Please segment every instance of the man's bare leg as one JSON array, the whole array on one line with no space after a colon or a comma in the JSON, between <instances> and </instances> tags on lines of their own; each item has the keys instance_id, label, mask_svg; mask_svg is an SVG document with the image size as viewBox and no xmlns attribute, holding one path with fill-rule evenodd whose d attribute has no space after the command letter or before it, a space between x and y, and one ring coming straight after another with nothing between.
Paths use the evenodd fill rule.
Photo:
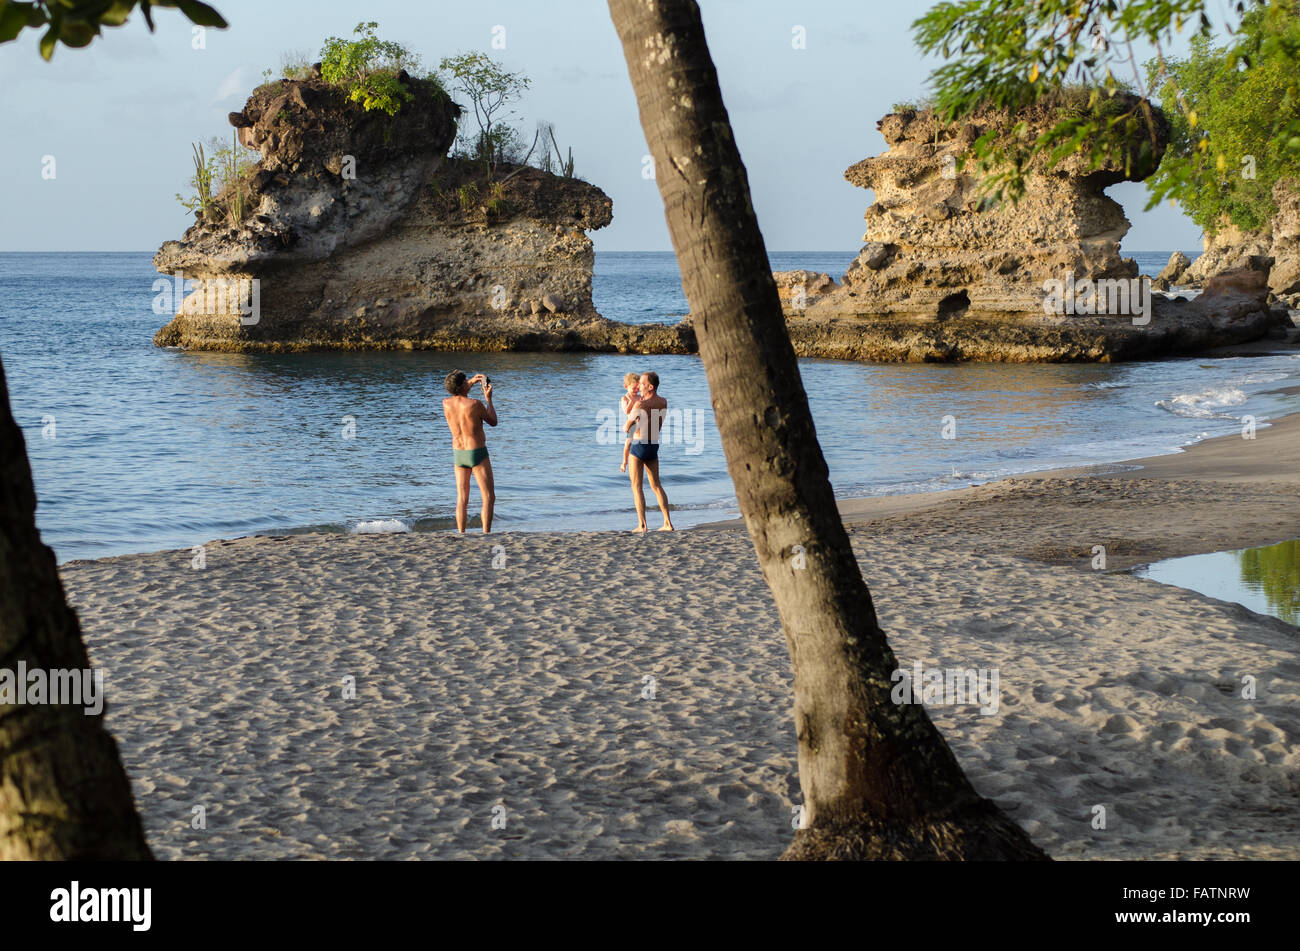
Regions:
<instances>
[{"instance_id":1,"label":"man's bare leg","mask_svg":"<svg viewBox=\"0 0 1300 951\"><path fill-rule=\"evenodd\" d=\"M655 494L664 519L664 523L658 531L673 531L666 494L659 477L659 459L648 462L645 466L652 490ZM645 525L644 516L642 512L642 525Z\"/></svg>"},{"instance_id":2,"label":"man's bare leg","mask_svg":"<svg viewBox=\"0 0 1300 951\"><path fill-rule=\"evenodd\" d=\"M630 459L629 476L631 483L638 523L638 527L633 532L647 532L647 525L645 515L645 501L642 480L644 465L640 458L633 455Z\"/></svg>"},{"instance_id":3,"label":"man's bare leg","mask_svg":"<svg viewBox=\"0 0 1300 951\"><path fill-rule=\"evenodd\" d=\"M481 518L484 535L490 533L493 518L495 497L494 486L494 477L490 459L486 459L481 464L472 470L479 488L482 502Z\"/></svg>"},{"instance_id":4,"label":"man's bare leg","mask_svg":"<svg viewBox=\"0 0 1300 951\"><path fill-rule=\"evenodd\" d=\"M461 466L454 466L457 489L456 518L457 529L459 533L465 533L467 518L467 509L469 498L471 470Z\"/></svg>"}]
</instances>

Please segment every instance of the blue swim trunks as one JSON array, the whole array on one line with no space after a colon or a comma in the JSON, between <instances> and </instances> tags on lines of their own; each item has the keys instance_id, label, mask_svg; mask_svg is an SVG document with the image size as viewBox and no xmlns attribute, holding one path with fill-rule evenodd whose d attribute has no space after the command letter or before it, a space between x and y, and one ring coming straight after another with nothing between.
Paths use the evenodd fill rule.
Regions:
<instances>
[{"instance_id":1,"label":"blue swim trunks","mask_svg":"<svg viewBox=\"0 0 1300 951\"><path fill-rule=\"evenodd\" d=\"M630 453L643 462L657 461L659 448L659 444L655 443L642 442L634 440L631 444L630 449Z\"/></svg>"}]
</instances>

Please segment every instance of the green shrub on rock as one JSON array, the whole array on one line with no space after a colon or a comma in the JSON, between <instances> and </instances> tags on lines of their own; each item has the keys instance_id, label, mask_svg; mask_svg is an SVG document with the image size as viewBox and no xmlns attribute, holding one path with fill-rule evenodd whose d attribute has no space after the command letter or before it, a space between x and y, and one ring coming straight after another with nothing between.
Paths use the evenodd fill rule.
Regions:
<instances>
[{"instance_id":1,"label":"green shrub on rock","mask_svg":"<svg viewBox=\"0 0 1300 951\"><path fill-rule=\"evenodd\" d=\"M411 73L419 69L419 58L406 47L397 42L380 40L376 32L378 24L372 21L358 24L353 33L362 38L351 41L332 36L326 40L321 52L321 76L326 82L344 87L350 100L361 104L366 111L379 110L391 116L396 114L403 104L413 99L413 95L400 78L401 72Z\"/></svg>"}]
</instances>

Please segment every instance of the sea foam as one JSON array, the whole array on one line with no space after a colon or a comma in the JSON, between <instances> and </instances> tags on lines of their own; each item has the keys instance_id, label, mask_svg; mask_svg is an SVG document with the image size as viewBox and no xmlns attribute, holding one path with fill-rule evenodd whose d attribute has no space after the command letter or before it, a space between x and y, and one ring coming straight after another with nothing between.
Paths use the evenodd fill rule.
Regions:
<instances>
[{"instance_id":1,"label":"sea foam","mask_svg":"<svg viewBox=\"0 0 1300 951\"><path fill-rule=\"evenodd\" d=\"M406 520L395 518L386 519L364 520L352 524L348 530L352 533L362 534L377 533L407 533L413 530L411 523Z\"/></svg>"},{"instance_id":2,"label":"sea foam","mask_svg":"<svg viewBox=\"0 0 1300 951\"><path fill-rule=\"evenodd\" d=\"M1235 414L1221 412L1221 410L1243 404L1247 397L1242 391L1234 387L1211 388L1196 394L1180 394L1168 400L1157 400L1155 405L1175 415L1192 418L1237 418Z\"/></svg>"}]
</instances>

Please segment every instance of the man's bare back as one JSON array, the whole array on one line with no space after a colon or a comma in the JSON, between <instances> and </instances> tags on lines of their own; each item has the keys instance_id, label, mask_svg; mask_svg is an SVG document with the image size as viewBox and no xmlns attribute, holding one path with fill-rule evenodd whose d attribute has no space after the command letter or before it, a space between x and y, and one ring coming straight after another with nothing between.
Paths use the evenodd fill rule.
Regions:
<instances>
[{"instance_id":1,"label":"man's bare back","mask_svg":"<svg viewBox=\"0 0 1300 951\"><path fill-rule=\"evenodd\" d=\"M486 438L483 425L486 416L486 409L481 401L462 395L448 397L443 400L444 414L452 436L453 450L466 450L486 447Z\"/></svg>"}]
</instances>

